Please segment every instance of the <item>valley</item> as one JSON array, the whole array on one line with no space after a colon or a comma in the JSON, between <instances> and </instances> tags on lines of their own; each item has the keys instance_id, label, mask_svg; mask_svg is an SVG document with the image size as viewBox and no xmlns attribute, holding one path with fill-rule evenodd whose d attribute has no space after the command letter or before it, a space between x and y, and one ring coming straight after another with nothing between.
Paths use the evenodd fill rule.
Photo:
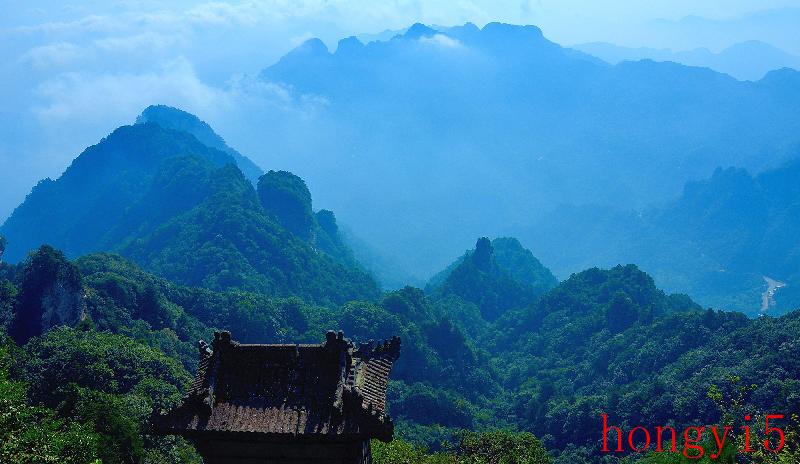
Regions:
<instances>
[{"instance_id":1,"label":"valley","mask_svg":"<svg viewBox=\"0 0 800 464\"><path fill-rule=\"evenodd\" d=\"M348 36L332 19L341 2L304 5L212 2L175 16L148 3L122 2L149 10L134 22L146 31L130 40L90 40L91 53L79 47L78 30L113 31L131 18L114 14L0 30L17 41L59 38L3 62L8 69L31 68L31 81L53 75L31 93L34 106L7 109L28 129L49 125L24 145L0 145L0 162L17 155L23 162L1 165L1 175L65 157L69 161L49 169L0 224L0 463L151 464L210 464L213 460L282 463L327 459L342 464L664 464L695 462L800 463L800 71L773 63L794 63L793 56L765 43L680 54L683 61L712 67L681 65L666 50L594 44L571 48L554 41L545 27L492 21L445 26L396 20L382 33ZM92 126L91 141L65 153L69 102L79 102ZM284 51L271 60L262 34L290 34L289 24L320 9L326 13L283 39ZM437 16L413 4L374 9L370 3L360 19L388 26L384 13L401 6L417 16ZM50 11L41 7L7 20L33 24ZM181 51L143 76L129 70ZM97 82L78 71L102 65L111 68ZM87 85L78 96L65 93L75 83ZM771 56L750 63L742 57L763 52ZM281 27L268 27L264 18L275 14ZM640 53L656 59L611 59ZM63 92L66 103L43 105ZM325 38L309 32L336 26ZM112 49L120 62L102 59Z\"/></svg>"}]
</instances>

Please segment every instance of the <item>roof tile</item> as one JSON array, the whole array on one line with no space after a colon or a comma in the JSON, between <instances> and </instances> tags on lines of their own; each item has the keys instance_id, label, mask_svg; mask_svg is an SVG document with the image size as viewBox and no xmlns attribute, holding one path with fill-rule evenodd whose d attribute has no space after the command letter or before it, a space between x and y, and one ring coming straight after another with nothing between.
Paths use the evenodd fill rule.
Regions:
<instances>
[{"instance_id":1,"label":"roof tile","mask_svg":"<svg viewBox=\"0 0 800 464\"><path fill-rule=\"evenodd\" d=\"M399 354L401 341L397 337L377 345L372 342L356 347L339 333L328 332L325 343L316 345L298 345L286 344L264 345L242 344L232 341L228 332L215 333L213 349L201 341L197 375L192 383L182 405L154 420L156 432L167 434L198 435L208 433L250 433L262 436L289 435L358 436L391 440L393 424L385 413L386 393L390 371Z\"/></svg>"}]
</instances>

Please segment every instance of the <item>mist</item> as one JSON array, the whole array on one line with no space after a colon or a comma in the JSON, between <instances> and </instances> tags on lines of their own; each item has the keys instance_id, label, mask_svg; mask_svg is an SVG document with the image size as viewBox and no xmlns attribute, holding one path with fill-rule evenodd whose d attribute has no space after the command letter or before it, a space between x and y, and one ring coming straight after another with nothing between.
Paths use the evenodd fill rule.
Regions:
<instances>
[{"instance_id":1,"label":"mist","mask_svg":"<svg viewBox=\"0 0 800 464\"><path fill-rule=\"evenodd\" d=\"M0 97L4 103L0 112L0 217L6 217L40 178L58 176L83 147L95 143L116 126L128 123L148 104L159 103L174 105L196 113L213 125L235 146L239 146L266 168L277 156L251 147L260 147L258 128L263 119L242 117L264 100L300 113L308 110L306 102L288 101L282 89L248 85L249 78L310 37L319 37L332 48L343 37L407 28L413 22L451 26L470 21L480 26L490 21L540 25L549 37L565 45L601 40L628 46L688 47L729 45L744 39L760 39L797 53L797 28L791 29L790 18L798 12L775 10L790 7L791 1L683 2L649 2L647 6L629 0L598 3L534 1L516 2L389 2L364 8L364 2L332 2L308 1L290 5L272 1L230 2L170 2L169 6L155 2L83 2L71 4L45 1L5 1L0 22ZM683 17L696 16L717 24L713 44L708 35L686 34ZM652 34L651 21L660 21L659 34Z\"/></svg>"}]
</instances>

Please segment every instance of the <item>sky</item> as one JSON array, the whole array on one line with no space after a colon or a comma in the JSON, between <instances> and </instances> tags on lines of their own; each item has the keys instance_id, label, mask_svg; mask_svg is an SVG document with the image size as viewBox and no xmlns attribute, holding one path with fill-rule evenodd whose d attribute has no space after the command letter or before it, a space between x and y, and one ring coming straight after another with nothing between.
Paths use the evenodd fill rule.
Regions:
<instances>
[{"instance_id":1,"label":"sky","mask_svg":"<svg viewBox=\"0 0 800 464\"><path fill-rule=\"evenodd\" d=\"M168 2L120 0L68 2L27 0L0 0L0 221L6 217L40 178L58 176L83 149L121 125L132 123L138 113L149 104L162 103L180 107L205 119L237 149L252 144L246 133L257 134L257 125L246 126L247 115L266 106L277 105L303 112L305 104L279 85L255 80L255 74L310 37L320 37L332 50L343 37L405 28L416 22L446 26L472 22L480 26L492 21L539 25L548 38L564 45L603 40L625 46L683 49L705 46L717 51L739 41L758 39L800 56L800 0L542 0L352 1L330 0L172 1ZM244 152L265 168L261 154Z\"/></svg>"}]
</instances>

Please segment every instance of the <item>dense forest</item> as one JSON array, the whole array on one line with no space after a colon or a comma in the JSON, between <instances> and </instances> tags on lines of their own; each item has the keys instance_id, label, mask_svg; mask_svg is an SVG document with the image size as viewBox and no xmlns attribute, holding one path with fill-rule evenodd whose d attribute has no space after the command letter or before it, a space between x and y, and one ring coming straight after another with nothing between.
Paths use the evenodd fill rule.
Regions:
<instances>
[{"instance_id":1,"label":"dense forest","mask_svg":"<svg viewBox=\"0 0 800 464\"><path fill-rule=\"evenodd\" d=\"M424 290L410 286L386 292L360 264L340 232L333 211L313 210L311 193L302 178L285 171L268 171L251 180L238 167L242 163L205 124L188 114L163 108L148 110L137 125L121 127L79 156L61 178L40 183L0 230L0 379L0 462L199 463L199 456L185 440L152 435L150 419L178 403L197 369L196 341L212 339L214 330L226 329L243 343L321 342L327 329L340 329L355 342L401 336L403 352L392 373L388 396L390 413L396 422L396 441L374 444L376 463L595 463L637 459L646 463L682 462L679 454L602 455L601 413L625 430L644 423L682 427L713 424L742 425L745 416L800 412L800 311L758 318L701 307L685 294L665 294L648 274L631 264L580 271L561 282L517 239L478 237L475 245L430 279ZM787 432L787 451L774 458L789 463L798 458L797 422L789 417L781 424Z\"/></svg>"},{"instance_id":2,"label":"dense forest","mask_svg":"<svg viewBox=\"0 0 800 464\"><path fill-rule=\"evenodd\" d=\"M18 266L3 265L0 306L5 329L12 336L3 341L4 388L16 414L3 423L7 457L48 456L87 462L84 455L112 462L189 462L198 458L184 441L148 435L149 414L177 404L196 367L195 340L209 339L214 328L229 328L241 341L319 341L328 327L339 327L356 340L400 334L405 345L390 388L390 410L398 422L398 442L375 447L388 463L398 454L424 455L423 447L438 453L424 459L443 459L498 446L497 442L517 443L522 453L553 457L556 462L595 462L600 439L599 414L610 410L619 424L713 424L723 420L725 402L734 402L742 386L746 386L746 403L736 406L753 414L800 409L798 312L778 318L749 319L739 314L700 309L683 295L667 295L655 288L650 278L633 266L589 270L571 277L526 306L506 311L494 320L486 320L479 306L456 293L429 293L409 287L370 301L353 301L340 306L312 306L295 297L286 299L238 290L220 292L178 285L146 272L118 255L92 254L71 262L56 249L44 245ZM45 441L21 425L35 419L53 435ZM721 391L719 402L708 394ZM453 273L452 278L476 279Z\"/></svg>"}]
</instances>

